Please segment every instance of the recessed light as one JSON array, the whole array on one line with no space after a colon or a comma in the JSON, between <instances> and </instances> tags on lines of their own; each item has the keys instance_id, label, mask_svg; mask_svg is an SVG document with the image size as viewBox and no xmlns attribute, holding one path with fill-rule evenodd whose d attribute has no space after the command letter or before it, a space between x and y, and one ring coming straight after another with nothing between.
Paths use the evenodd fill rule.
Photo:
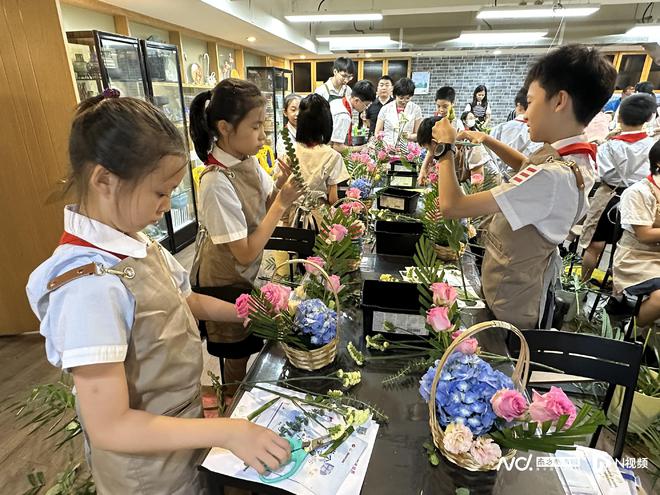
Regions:
<instances>
[{"instance_id":1,"label":"recessed light","mask_svg":"<svg viewBox=\"0 0 660 495\"><path fill-rule=\"evenodd\" d=\"M488 31L463 31L459 37L452 41L458 42L471 43L477 44L481 43L486 44L507 44L511 40L515 40L515 44L525 42L536 41L541 39L547 34L548 30L536 31L527 31L523 30L517 31L500 31L496 30Z\"/></svg>"},{"instance_id":2,"label":"recessed light","mask_svg":"<svg viewBox=\"0 0 660 495\"><path fill-rule=\"evenodd\" d=\"M365 56L367 58L371 58L372 54L371 56L371 53L366 53Z\"/></svg>"},{"instance_id":3,"label":"recessed light","mask_svg":"<svg viewBox=\"0 0 660 495\"><path fill-rule=\"evenodd\" d=\"M304 55L300 55L301 60L302 59L306 59L307 58L306 55L302 54Z\"/></svg>"},{"instance_id":4,"label":"recessed light","mask_svg":"<svg viewBox=\"0 0 660 495\"><path fill-rule=\"evenodd\" d=\"M500 55L502 54L502 50L498 49L497 49L493 51L493 55Z\"/></svg>"},{"instance_id":5,"label":"recessed light","mask_svg":"<svg viewBox=\"0 0 660 495\"><path fill-rule=\"evenodd\" d=\"M420 56L424 55L423 54L422 52L419 52L415 55Z\"/></svg>"},{"instance_id":6,"label":"recessed light","mask_svg":"<svg viewBox=\"0 0 660 495\"><path fill-rule=\"evenodd\" d=\"M248 36L250 37L247 37L247 41L251 43L257 42L256 41L256 37L252 36Z\"/></svg>"},{"instance_id":7,"label":"recessed light","mask_svg":"<svg viewBox=\"0 0 660 495\"><path fill-rule=\"evenodd\" d=\"M336 22L375 21L379 21L383 19L382 13L347 13L345 14L319 14L297 15L289 15L285 16L285 19L290 22L298 23L309 22Z\"/></svg>"}]
</instances>

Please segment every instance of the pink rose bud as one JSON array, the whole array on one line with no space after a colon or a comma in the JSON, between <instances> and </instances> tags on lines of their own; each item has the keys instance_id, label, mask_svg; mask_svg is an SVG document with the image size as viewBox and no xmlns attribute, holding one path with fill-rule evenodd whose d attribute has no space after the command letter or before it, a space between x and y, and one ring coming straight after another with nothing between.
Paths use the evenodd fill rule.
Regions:
<instances>
[{"instance_id":1,"label":"pink rose bud","mask_svg":"<svg viewBox=\"0 0 660 495\"><path fill-rule=\"evenodd\" d=\"M329 281L326 281L325 288L335 294L338 294L345 286L341 284L340 277L337 275L332 275L329 277Z\"/></svg>"},{"instance_id":2,"label":"pink rose bud","mask_svg":"<svg viewBox=\"0 0 660 495\"><path fill-rule=\"evenodd\" d=\"M354 199L359 199L360 197L360 190L357 188L352 187L348 189L346 193L346 197Z\"/></svg>"},{"instance_id":3,"label":"pink rose bud","mask_svg":"<svg viewBox=\"0 0 660 495\"><path fill-rule=\"evenodd\" d=\"M311 262L314 263L322 268L325 266L325 262L323 258L316 256L311 256L306 258L306 260ZM319 270L314 266L310 264L306 263L305 264L305 268L307 272L311 274L315 274L319 273Z\"/></svg>"},{"instance_id":4,"label":"pink rose bud","mask_svg":"<svg viewBox=\"0 0 660 495\"><path fill-rule=\"evenodd\" d=\"M449 320L448 313L449 309L446 307L435 307L430 309L427 313L427 322L436 332L440 332L448 330L452 328L451 320Z\"/></svg>"},{"instance_id":5,"label":"pink rose bud","mask_svg":"<svg viewBox=\"0 0 660 495\"><path fill-rule=\"evenodd\" d=\"M238 317L244 319L248 319L250 310L251 296L248 294L242 294L235 300L235 305L236 313Z\"/></svg>"},{"instance_id":6,"label":"pink rose bud","mask_svg":"<svg viewBox=\"0 0 660 495\"><path fill-rule=\"evenodd\" d=\"M527 411L527 402L524 396L517 390L503 389L496 392L491 399L493 410L497 416L504 419L509 422L522 416Z\"/></svg>"},{"instance_id":7,"label":"pink rose bud","mask_svg":"<svg viewBox=\"0 0 660 495\"><path fill-rule=\"evenodd\" d=\"M575 419L577 413L574 405L561 388L552 386L549 392L542 395L535 391L533 393L533 399L529 409L530 416L534 421L543 422L550 420L554 421L563 415L569 416L564 428L570 427Z\"/></svg>"},{"instance_id":8,"label":"pink rose bud","mask_svg":"<svg viewBox=\"0 0 660 495\"><path fill-rule=\"evenodd\" d=\"M412 153L408 153L406 156L406 158L409 162L414 160L415 159L415 155Z\"/></svg>"},{"instance_id":9,"label":"pink rose bud","mask_svg":"<svg viewBox=\"0 0 660 495\"><path fill-rule=\"evenodd\" d=\"M347 228L342 225L338 224L334 224L328 233L328 240L331 242L341 242L347 234L348 232Z\"/></svg>"},{"instance_id":10,"label":"pink rose bud","mask_svg":"<svg viewBox=\"0 0 660 495\"><path fill-rule=\"evenodd\" d=\"M458 296L456 289L451 285L444 282L436 283L431 285L431 289L433 294L433 301L435 305L440 306L452 306L455 302Z\"/></svg>"},{"instance_id":11,"label":"pink rose bud","mask_svg":"<svg viewBox=\"0 0 660 495\"><path fill-rule=\"evenodd\" d=\"M481 174L477 174L479 173L471 175L471 183L474 185L478 185L483 183L484 181L484 176Z\"/></svg>"}]
</instances>

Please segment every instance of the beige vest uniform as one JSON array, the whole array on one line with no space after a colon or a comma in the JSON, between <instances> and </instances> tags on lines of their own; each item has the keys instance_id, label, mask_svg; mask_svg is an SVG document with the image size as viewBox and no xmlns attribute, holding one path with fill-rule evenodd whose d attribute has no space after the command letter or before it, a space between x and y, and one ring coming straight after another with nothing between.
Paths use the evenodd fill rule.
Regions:
<instances>
[{"instance_id":1,"label":"beige vest uniform","mask_svg":"<svg viewBox=\"0 0 660 495\"><path fill-rule=\"evenodd\" d=\"M596 231L600 218L605 210L610 201L616 194L616 190L602 182L594 194L590 201L590 206L582 228L582 232L580 236L579 247L585 250L590 244Z\"/></svg>"},{"instance_id":2,"label":"beige vest uniform","mask_svg":"<svg viewBox=\"0 0 660 495\"><path fill-rule=\"evenodd\" d=\"M496 318L511 323L520 328L537 328L546 300L547 291L551 283L558 275L557 256L557 244L547 240L531 224L513 232L503 212L494 214L485 235L485 255L482 267L482 288L485 300ZM579 190L578 216L584 201L584 183L582 175L575 163L561 161L561 156L549 144L529 157L528 163L544 167L570 167L574 174ZM578 220L577 214L574 223Z\"/></svg>"},{"instance_id":3,"label":"beige vest uniform","mask_svg":"<svg viewBox=\"0 0 660 495\"><path fill-rule=\"evenodd\" d=\"M227 244L214 244L202 225L198 241L196 258L191 271L192 286L209 287L233 286L245 288L249 292L258 274L263 255L262 253L248 266L240 265L231 252ZM248 235L253 233L266 215L266 205L261 201L262 189L259 173L254 164L254 160L250 158L226 170L216 165L209 165L200 175L200 184L207 173L223 173L231 182L240 201L247 225ZM208 339L213 342L226 343L240 342L247 337L245 327L239 323L220 323L208 321L206 325Z\"/></svg>"},{"instance_id":4,"label":"beige vest uniform","mask_svg":"<svg viewBox=\"0 0 660 495\"><path fill-rule=\"evenodd\" d=\"M174 285L159 245L153 241L147 248L147 255L144 259L126 258L112 268L113 274L106 273L100 276L117 276L135 298L135 314L124 364L129 394L129 408L157 415L185 418L202 418L200 387L200 378L202 371L202 350L198 327L186 301L180 291ZM179 451L149 454L125 454L101 450L89 444L86 436L87 453L97 491L101 495L186 495L204 493L197 468L203 459L205 449ZM90 274L87 265L67 272L49 283L49 289L54 290L71 281ZM78 415L84 428L84 420L79 411Z\"/></svg>"},{"instance_id":5,"label":"beige vest uniform","mask_svg":"<svg viewBox=\"0 0 660 495\"><path fill-rule=\"evenodd\" d=\"M616 292L620 292L627 288L657 277L660 272L660 243L650 244L641 242L629 230L624 230L615 252L613 266L613 284ZM647 179L643 179L657 199L656 206L654 228L660 227L660 194Z\"/></svg>"}]
</instances>

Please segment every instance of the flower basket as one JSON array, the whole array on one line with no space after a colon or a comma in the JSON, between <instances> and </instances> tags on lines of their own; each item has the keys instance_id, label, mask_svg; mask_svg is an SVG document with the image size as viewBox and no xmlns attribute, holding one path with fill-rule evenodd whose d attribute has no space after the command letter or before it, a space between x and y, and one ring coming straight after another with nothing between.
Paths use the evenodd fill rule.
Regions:
<instances>
[{"instance_id":1,"label":"flower basket","mask_svg":"<svg viewBox=\"0 0 660 495\"><path fill-rule=\"evenodd\" d=\"M458 454L451 453L446 450L443 443L444 431L437 418L437 408L435 399L442 370L450 355L455 352L460 344L465 340L485 330L493 328L503 328L516 334L520 340L520 354L511 378L517 391L524 392L528 380L530 360L529 349L523 334L514 326L506 322L494 320L489 322L483 322L472 326L452 341L440 360L432 383L429 404L429 421L434 443L446 459L462 468L471 471L487 471L496 470L500 460L486 465L481 465L475 461L469 452ZM516 450L510 450L501 457L510 460L516 454Z\"/></svg>"},{"instance_id":2,"label":"flower basket","mask_svg":"<svg viewBox=\"0 0 660 495\"><path fill-rule=\"evenodd\" d=\"M294 367L308 371L312 371L320 369L330 364L335 360L337 352L337 346L339 341L340 325L339 321L340 305L338 295L334 294L337 316L337 332L335 338L328 343L318 348L310 350L297 349L282 342L280 344L287 358ZM274 276L281 267L298 264L306 264L315 268L327 282L330 282L330 278L326 271L319 265L309 260L294 259L279 264L273 275Z\"/></svg>"},{"instance_id":3,"label":"flower basket","mask_svg":"<svg viewBox=\"0 0 660 495\"><path fill-rule=\"evenodd\" d=\"M436 244L434 246L434 250L439 259L447 262L458 261L458 256L463 254L465 252L466 246L465 244L461 242L461 247L457 256L456 251L452 249L448 246L444 246Z\"/></svg>"}]
</instances>

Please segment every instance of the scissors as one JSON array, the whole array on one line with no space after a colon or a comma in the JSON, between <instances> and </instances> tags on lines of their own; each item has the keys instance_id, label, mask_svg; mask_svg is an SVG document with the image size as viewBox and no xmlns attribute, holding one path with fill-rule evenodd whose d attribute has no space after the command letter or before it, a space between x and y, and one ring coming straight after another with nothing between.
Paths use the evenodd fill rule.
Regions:
<instances>
[{"instance_id":1,"label":"scissors","mask_svg":"<svg viewBox=\"0 0 660 495\"><path fill-rule=\"evenodd\" d=\"M268 476L268 474L259 476L262 482L270 484L279 482L290 478L298 472L304 463L309 454L319 448L334 441L330 435L326 435L318 438L306 441L302 441L299 437L285 437L291 447L291 457L288 463L282 467L293 465L290 470L278 476L272 477Z\"/></svg>"}]
</instances>

